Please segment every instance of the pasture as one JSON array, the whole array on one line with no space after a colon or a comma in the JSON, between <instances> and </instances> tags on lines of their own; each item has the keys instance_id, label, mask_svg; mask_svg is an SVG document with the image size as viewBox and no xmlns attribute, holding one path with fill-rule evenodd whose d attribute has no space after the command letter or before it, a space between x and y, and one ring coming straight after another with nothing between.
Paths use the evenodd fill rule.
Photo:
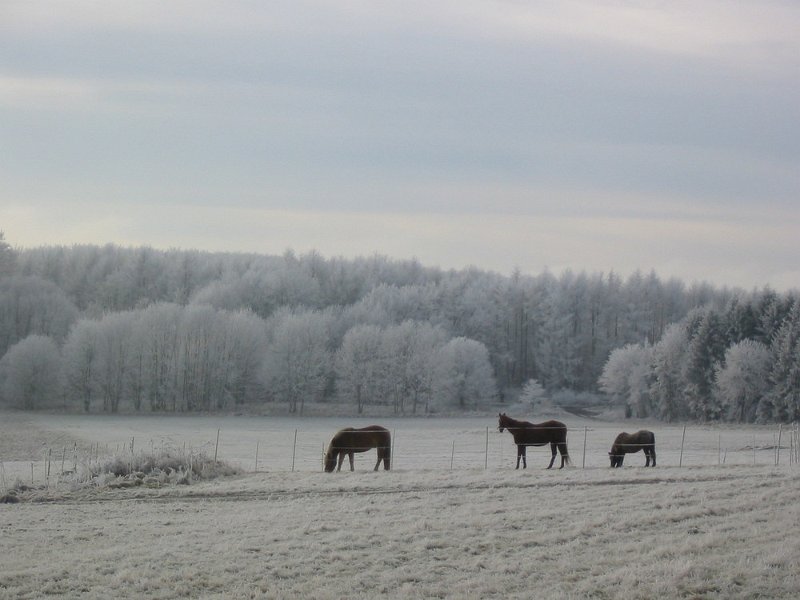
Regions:
<instances>
[{"instance_id":1,"label":"pasture","mask_svg":"<svg viewBox=\"0 0 800 600\"><path fill-rule=\"evenodd\" d=\"M711 428L646 425L656 433L658 468L645 470L643 453L629 455L622 469L610 469L607 453L616 433L644 426L568 419L571 468L546 470L550 448L528 448L528 469L514 470L516 451L508 434L497 433L497 417L442 419L247 418L243 417L119 417L1 413L0 446L4 481L33 478L37 490L32 501L0 505L0 598L374 598L378 596L414 598L794 598L800 586L799 494L800 466L790 463L791 440L783 438L783 456L777 457L777 428ZM97 454L129 452L132 442L135 452L164 447L199 448L241 468L241 475L183 486L123 489L70 485L52 474L70 448ZM393 431L393 470L374 472L375 452L356 455L356 472L322 473L321 452L332 434L344 425L362 426L376 421ZM58 465L45 482L43 454L49 451Z\"/></svg>"}]
</instances>

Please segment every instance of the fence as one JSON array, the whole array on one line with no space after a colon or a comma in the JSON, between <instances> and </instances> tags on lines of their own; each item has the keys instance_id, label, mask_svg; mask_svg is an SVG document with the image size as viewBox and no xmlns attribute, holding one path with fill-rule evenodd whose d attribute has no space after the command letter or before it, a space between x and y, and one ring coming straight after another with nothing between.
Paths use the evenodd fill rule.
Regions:
<instances>
[{"instance_id":1,"label":"fence","mask_svg":"<svg viewBox=\"0 0 800 600\"><path fill-rule=\"evenodd\" d=\"M334 430L318 419L309 429L279 427L266 432L251 428L247 431L220 428L183 437L173 435L137 441L135 437L114 444L98 442L84 447L74 446L45 449L40 460L32 461L3 461L0 456L0 492L18 481L35 485L51 485L77 469L80 462L142 452L181 451L188 455L199 453L233 465L247 472L310 472L323 470L323 456ZM743 429L694 426L654 427L658 467L681 467L719 465L800 465L800 429L796 423L772 428L756 427ZM392 430L391 467L400 470L512 469L516 462L516 447L510 434L498 432L496 427L470 428L450 428L433 425L427 420L422 427L413 427L416 421L407 421ZM620 424L599 424L569 428L567 441L573 469L609 467L608 453L619 430ZM527 447L528 469L542 469L550 462L551 449L549 445ZM356 470L372 469L376 460L376 452L355 454ZM645 458L642 452L626 455L625 467L644 466ZM346 459L342 469L350 469Z\"/></svg>"}]
</instances>

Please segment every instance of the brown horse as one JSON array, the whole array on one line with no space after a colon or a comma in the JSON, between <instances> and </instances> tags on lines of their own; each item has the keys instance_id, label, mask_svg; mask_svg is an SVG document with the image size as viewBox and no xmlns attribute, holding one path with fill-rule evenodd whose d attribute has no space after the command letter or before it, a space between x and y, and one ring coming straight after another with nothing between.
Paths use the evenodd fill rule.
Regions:
<instances>
[{"instance_id":1,"label":"brown horse","mask_svg":"<svg viewBox=\"0 0 800 600\"><path fill-rule=\"evenodd\" d=\"M625 453L635 453L643 449L646 458L646 462L645 467L649 466L656 467L655 437L652 431L641 430L633 434L630 434L626 432L620 433L616 438L609 453L611 467L622 467Z\"/></svg>"},{"instance_id":2,"label":"brown horse","mask_svg":"<svg viewBox=\"0 0 800 600\"><path fill-rule=\"evenodd\" d=\"M354 453L367 451L373 448L377 449L377 461L373 470L377 471L382 460L386 471L390 469L391 437L389 430L376 424L359 429L350 427L340 430L333 436L325 456L325 472L332 472L337 465L338 457L338 466L337 471L341 470L342 464L345 456L349 456L350 470L354 471Z\"/></svg>"},{"instance_id":3,"label":"brown horse","mask_svg":"<svg viewBox=\"0 0 800 600\"><path fill-rule=\"evenodd\" d=\"M567 435L567 428L565 424L556 420L552 420L537 424L516 420L501 412L499 416L498 428L501 433L505 428L511 433L517 446L517 459L516 466L518 470L521 458L523 465L526 469L526 446L542 446L550 443L552 454L548 469L552 468L556 457L557 448L561 455L561 468L570 463L566 441Z\"/></svg>"}]
</instances>

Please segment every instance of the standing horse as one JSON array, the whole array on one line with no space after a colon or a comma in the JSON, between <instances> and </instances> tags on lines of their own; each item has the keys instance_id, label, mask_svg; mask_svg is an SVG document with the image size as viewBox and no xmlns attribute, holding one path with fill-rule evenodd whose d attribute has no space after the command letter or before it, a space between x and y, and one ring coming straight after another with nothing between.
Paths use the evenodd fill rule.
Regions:
<instances>
[{"instance_id":1,"label":"standing horse","mask_svg":"<svg viewBox=\"0 0 800 600\"><path fill-rule=\"evenodd\" d=\"M377 471L382 460L386 471L390 469L391 437L389 430L376 424L359 429L349 427L338 431L333 437L326 452L324 466L326 472L332 472L337 465L338 456L338 466L337 471L341 470L342 464L345 456L349 456L350 470L354 471L354 453L367 451L373 448L377 448L377 461L373 470Z\"/></svg>"},{"instance_id":2,"label":"standing horse","mask_svg":"<svg viewBox=\"0 0 800 600\"><path fill-rule=\"evenodd\" d=\"M556 420L552 420L537 424L516 420L501 412L499 416L498 428L501 433L505 428L511 433L517 446L517 459L516 466L518 470L521 458L523 465L526 469L526 446L542 446L550 443L552 454L548 469L552 468L556 457L557 448L561 455L561 468L570 463L566 441L567 435L567 428L565 424Z\"/></svg>"},{"instance_id":3,"label":"standing horse","mask_svg":"<svg viewBox=\"0 0 800 600\"><path fill-rule=\"evenodd\" d=\"M620 433L616 438L609 453L611 467L622 467L625 453L635 453L643 449L646 458L646 462L645 467L649 466L656 467L655 437L652 431L641 430L633 434L630 434L626 432Z\"/></svg>"}]
</instances>

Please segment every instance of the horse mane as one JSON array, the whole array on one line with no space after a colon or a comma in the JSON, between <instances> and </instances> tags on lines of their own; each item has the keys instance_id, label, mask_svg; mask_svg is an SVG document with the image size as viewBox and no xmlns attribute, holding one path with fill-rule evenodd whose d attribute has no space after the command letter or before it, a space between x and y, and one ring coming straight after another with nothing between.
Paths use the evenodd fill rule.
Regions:
<instances>
[{"instance_id":1,"label":"horse mane","mask_svg":"<svg viewBox=\"0 0 800 600\"><path fill-rule=\"evenodd\" d=\"M503 413L499 416L503 421L509 424L510 426L518 428L532 427L533 423L527 421L519 420L513 418ZM508 428L508 425L505 427Z\"/></svg>"}]
</instances>

